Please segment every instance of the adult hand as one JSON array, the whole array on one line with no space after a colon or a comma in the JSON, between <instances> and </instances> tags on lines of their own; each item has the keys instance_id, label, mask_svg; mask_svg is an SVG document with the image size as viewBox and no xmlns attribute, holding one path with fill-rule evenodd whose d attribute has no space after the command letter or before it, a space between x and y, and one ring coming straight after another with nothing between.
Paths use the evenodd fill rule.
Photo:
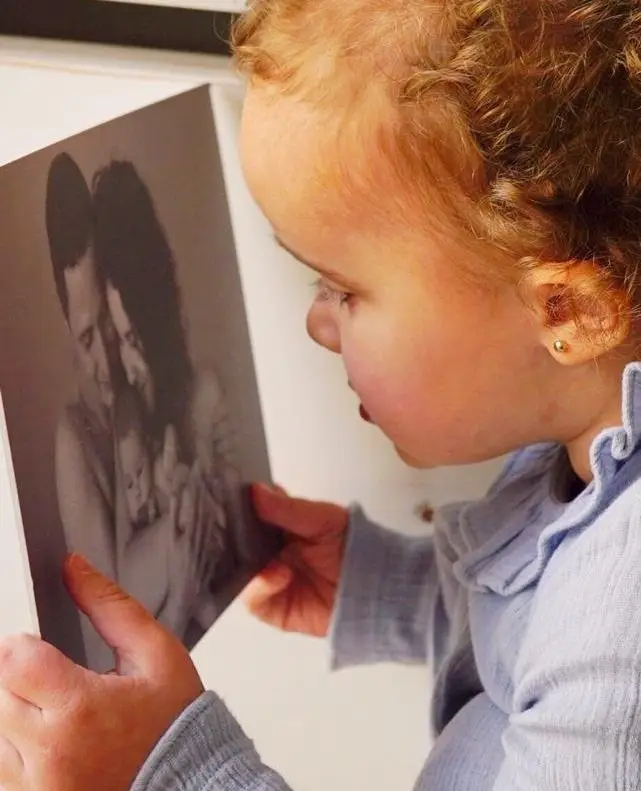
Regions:
<instances>
[{"instance_id":1,"label":"adult hand","mask_svg":"<svg viewBox=\"0 0 641 791\"><path fill-rule=\"evenodd\" d=\"M253 500L255 509L261 520L282 530L285 544L278 558L270 563L245 589L243 597L250 611L260 619L283 630L299 632L316 636L325 636L328 630L337 590L344 553L348 521L348 510L335 504L292 498L279 488L258 485L253 487Z\"/></svg>"},{"instance_id":2,"label":"adult hand","mask_svg":"<svg viewBox=\"0 0 641 791\"><path fill-rule=\"evenodd\" d=\"M168 560L169 592L167 602L160 618L176 635L183 635L190 618L194 616L213 579L224 552L223 539L218 521L217 506L195 467L181 493L181 506L176 513L188 517L175 532L174 544L169 553ZM189 505L186 509L186 497Z\"/></svg>"},{"instance_id":3,"label":"adult hand","mask_svg":"<svg viewBox=\"0 0 641 791\"><path fill-rule=\"evenodd\" d=\"M150 751L179 714L204 691L187 651L136 602L111 581L77 558L68 562L65 571L66 584L79 607L90 619L100 635L115 650L116 672L100 676L73 663L49 644L29 635L0 640L0 788L7 791L128 791Z\"/></svg>"},{"instance_id":4,"label":"adult hand","mask_svg":"<svg viewBox=\"0 0 641 791\"><path fill-rule=\"evenodd\" d=\"M181 463L176 466L169 479L170 499L170 513L174 529L180 532L184 532L190 529L193 523L193 517L189 518L190 514L186 513L190 505L193 512L193 503L194 499L193 494L190 490L190 471L187 465Z\"/></svg>"}]
</instances>

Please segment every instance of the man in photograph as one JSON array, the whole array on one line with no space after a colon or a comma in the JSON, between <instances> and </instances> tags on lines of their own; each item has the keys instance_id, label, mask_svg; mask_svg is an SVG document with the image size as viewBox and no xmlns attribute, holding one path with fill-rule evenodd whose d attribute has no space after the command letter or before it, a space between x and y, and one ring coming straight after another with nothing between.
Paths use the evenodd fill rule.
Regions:
<instances>
[{"instance_id":1,"label":"man in photograph","mask_svg":"<svg viewBox=\"0 0 641 791\"><path fill-rule=\"evenodd\" d=\"M68 331L76 375L73 394L66 403L58 422L55 447L55 470L59 509L68 550L89 556L103 572L115 578L114 526L115 518L114 452L111 425L111 414L114 398L117 353L103 286L99 278L93 255L94 212L91 191L78 165L67 153L61 153L52 161L48 175L46 201L46 226L55 286ZM90 627L83 622L83 633L88 662L94 667L105 669L112 661L111 655Z\"/></svg>"}]
</instances>

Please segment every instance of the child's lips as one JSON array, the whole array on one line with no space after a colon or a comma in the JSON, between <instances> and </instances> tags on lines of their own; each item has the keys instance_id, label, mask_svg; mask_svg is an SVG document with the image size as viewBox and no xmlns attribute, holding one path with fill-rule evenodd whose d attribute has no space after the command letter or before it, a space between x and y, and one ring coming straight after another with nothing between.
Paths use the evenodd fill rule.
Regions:
<instances>
[{"instance_id":1,"label":"child's lips","mask_svg":"<svg viewBox=\"0 0 641 791\"><path fill-rule=\"evenodd\" d=\"M361 402L359 405L359 413L361 418L367 422L374 423L370 415ZM348 379L348 385L355 393L355 389L350 381Z\"/></svg>"}]
</instances>

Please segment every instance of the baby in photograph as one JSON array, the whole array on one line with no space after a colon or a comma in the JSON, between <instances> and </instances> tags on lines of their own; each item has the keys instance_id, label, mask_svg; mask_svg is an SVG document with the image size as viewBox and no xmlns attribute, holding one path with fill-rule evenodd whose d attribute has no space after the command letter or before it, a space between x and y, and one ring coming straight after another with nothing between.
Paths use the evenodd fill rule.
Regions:
<instances>
[{"instance_id":1,"label":"baby in photograph","mask_svg":"<svg viewBox=\"0 0 641 791\"><path fill-rule=\"evenodd\" d=\"M143 408L138 392L132 387L126 386L117 398L114 418L117 452L121 472L128 515L133 529L136 530L147 526L158 518L161 513L166 513L172 508L178 510L189 509L187 492L178 507L172 492L179 490L173 487L174 479L178 485L180 479L188 476L188 468L178 462L173 426L167 427L164 446L157 458L153 460L143 423ZM183 530L184 522L179 519L176 523Z\"/></svg>"},{"instance_id":2,"label":"baby in photograph","mask_svg":"<svg viewBox=\"0 0 641 791\"><path fill-rule=\"evenodd\" d=\"M114 408L114 427L116 438L116 448L129 520L134 531L148 527L161 516L169 514L171 523L179 536L190 530L197 516L193 491L187 484L191 473L189 467L179 460L178 440L175 428L170 425L165 428L163 448L154 458L144 427L144 413L140 393L133 387L126 385L119 394ZM199 602L193 615L202 628L208 629L212 622L212 611L216 611L216 606L209 595ZM226 530L226 514L218 499L214 504L215 510L215 527L220 533ZM221 542L221 555L224 550Z\"/></svg>"}]
</instances>

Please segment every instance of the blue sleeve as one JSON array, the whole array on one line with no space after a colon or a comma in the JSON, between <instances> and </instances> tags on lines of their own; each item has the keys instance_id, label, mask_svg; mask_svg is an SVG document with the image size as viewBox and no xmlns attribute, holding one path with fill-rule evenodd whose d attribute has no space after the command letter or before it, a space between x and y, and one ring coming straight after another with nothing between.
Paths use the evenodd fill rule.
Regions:
<instances>
[{"instance_id":1,"label":"blue sleeve","mask_svg":"<svg viewBox=\"0 0 641 791\"><path fill-rule=\"evenodd\" d=\"M540 581L533 605L529 627L515 668L515 693L512 717L503 735L505 758L493 791L605 791L638 791L641 787L641 520L636 516L631 523L629 509L627 514L611 513L576 537L568 537L558 549Z\"/></svg>"},{"instance_id":2,"label":"blue sleeve","mask_svg":"<svg viewBox=\"0 0 641 791\"><path fill-rule=\"evenodd\" d=\"M153 750L132 786L131 791L291 791L285 780L262 763L253 745L220 698L208 691L191 705L171 727Z\"/></svg>"},{"instance_id":3,"label":"blue sleeve","mask_svg":"<svg viewBox=\"0 0 641 791\"><path fill-rule=\"evenodd\" d=\"M430 535L416 537L389 530L369 521L360 507L352 507L346 551L330 633L332 668L338 669L350 666L383 662L424 663L428 656L428 648L435 633L447 629L440 598L440 587L433 540Z\"/></svg>"}]
</instances>

